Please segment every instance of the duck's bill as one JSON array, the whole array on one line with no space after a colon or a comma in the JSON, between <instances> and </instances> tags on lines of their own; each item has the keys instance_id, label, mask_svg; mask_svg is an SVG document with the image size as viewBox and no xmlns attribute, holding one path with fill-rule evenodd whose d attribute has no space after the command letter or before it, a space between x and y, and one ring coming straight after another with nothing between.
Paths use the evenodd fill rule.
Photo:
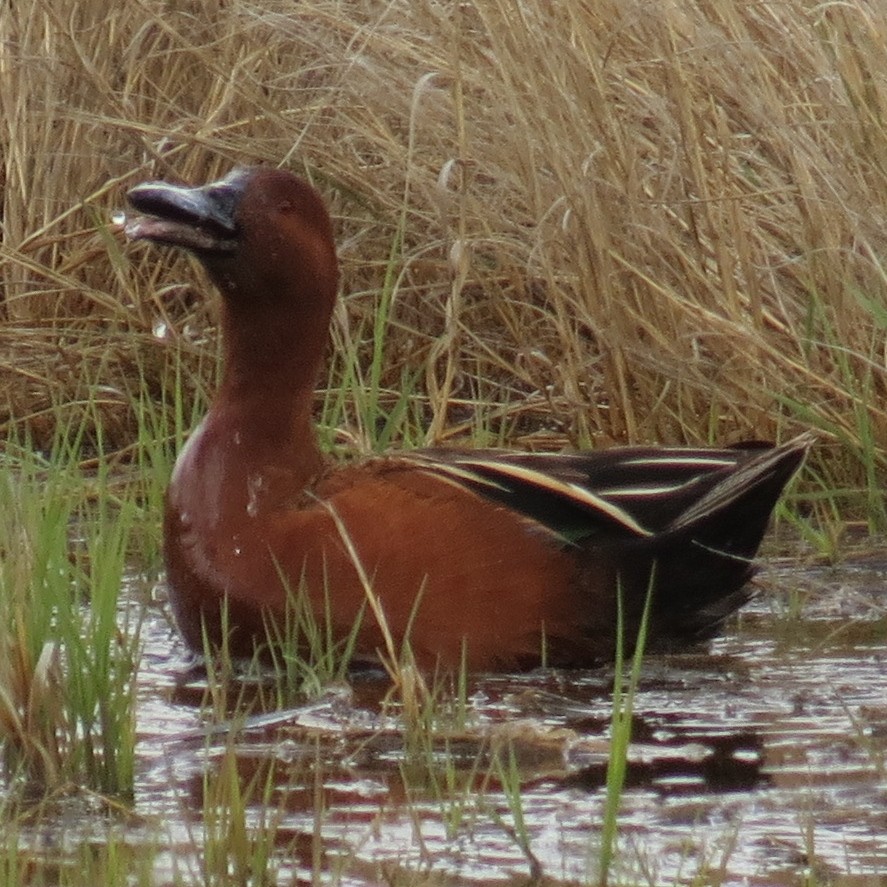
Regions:
<instances>
[{"instance_id":1,"label":"duck's bill","mask_svg":"<svg viewBox=\"0 0 887 887\"><path fill-rule=\"evenodd\" d=\"M221 181L196 188L160 182L143 183L131 189L127 195L130 204L143 215L128 219L124 226L125 235L132 240L147 240L200 252L233 252L237 244L237 227L234 214L242 189L240 181L229 176Z\"/></svg>"}]
</instances>

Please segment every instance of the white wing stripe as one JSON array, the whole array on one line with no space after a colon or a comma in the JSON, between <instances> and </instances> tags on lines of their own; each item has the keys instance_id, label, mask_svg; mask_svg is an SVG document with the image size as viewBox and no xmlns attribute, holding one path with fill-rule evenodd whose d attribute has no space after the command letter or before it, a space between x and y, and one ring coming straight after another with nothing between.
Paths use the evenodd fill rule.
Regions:
<instances>
[{"instance_id":1,"label":"white wing stripe","mask_svg":"<svg viewBox=\"0 0 887 887\"><path fill-rule=\"evenodd\" d=\"M669 465L678 468L697 467L701 470L723 467L732 467L736 465L738 459L734 458L707 456L686 456L665 455L661 456L628 457L621 460L623 465L650 466L658 466L666 469Z\"/></svg>"},{"instance_id":2,"label":"white wing stripe","mask_svg":"<svg viewBox=\"0 0 887 887\"><path fill-rule=\"evenodd\" d=\"M481 482L493 486L499 486L482 474L474 473L486 471L505 477L511 477L565 496L578 504L599 512L641 536L648 537L654 535L638 523L633 516L617 505L575 484L559 481L542 472L520 466L495 461L469 460L460 460L459 468L443 463L432 463L433 469L475 482Z\"/></svg>"},{"instance_id":3,"label":"white wing stripe","mask_svg":"<svg viewBox=\"0 0 887 887\"><path fill-rule=\"evenodd\" d=\"M651 498L673 494L685 487L687 483L680 483L671 485L649 486L645 487L641 486L610 488L599 489L596 494L606 498Z\"/></svg>"}]
</instances>

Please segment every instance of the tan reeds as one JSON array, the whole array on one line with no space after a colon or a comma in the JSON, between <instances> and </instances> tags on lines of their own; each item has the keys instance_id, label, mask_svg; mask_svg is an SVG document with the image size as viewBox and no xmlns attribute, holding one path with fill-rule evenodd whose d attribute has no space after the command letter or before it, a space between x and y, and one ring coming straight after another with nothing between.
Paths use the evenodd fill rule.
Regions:
<instances>
[{"instance_id":1,"label":"tan reeds","mask_svg":"<svg viewBox=\"0 0 887 887\"><path fill-rule=\"evenodd\" d=\"M531 446L639 441L728 441L812 425L834 434L843 446L842 482L862 483L887 438L885 371L887 84L883 77L887 8L867 3L600 2L584 5L540 0L395 4L204 0L175 4L136 0L110 6L91 0L36 0L1 6L0 148L4 163L2 272L5 318L0 334L0 400L6 421L42 415L49 404L77 400L82 379L120 391L134 367L162 389L168 350L211 332L211 309L193 295L193 270L181 260L120 245L106 225L128 182L159 176L202 181L238 162L283 163L313 178L329 198L338 221L346 298L337 336L364 330L387 273L394 289L380 385L398 389L405 368L417 372L426 425L437 440L485 428L494 439ZM184 357L204 380L214 365L191 348ZM166 325L166 338L151 337L158 319Z\"/></svg>"}]
</instances>

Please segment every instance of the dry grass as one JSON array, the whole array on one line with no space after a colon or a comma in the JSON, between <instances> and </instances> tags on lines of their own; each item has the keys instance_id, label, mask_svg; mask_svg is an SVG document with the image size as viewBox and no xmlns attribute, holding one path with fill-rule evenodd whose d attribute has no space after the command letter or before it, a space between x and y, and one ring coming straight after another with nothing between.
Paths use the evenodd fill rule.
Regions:
<instances>
[{"instance_id":1,"label":"dry grass","mask_svg":"<svg viewBox=\"0 0 887 887\"><path fill-rule=\"evenodd\" d=\"M841 484L870 482L887 436L885 209L887 78L884 71L887 6L869 3L606 0L592 4L501 0L375 4L270 0L99 3L94 0L35 0L0 5L0 148L3 154L3 321L0 330L0 418L48 434L60 411L99 398L109 438L123 445L132 433L131 391L142 379L157 392L170 383L171 352L182 346L191 395L206 386L214 368L212 307L194 296L194 270L182 259L122 246L105 224L127 185L153 176L202 181L240 162L282 163L313 178L330 200L338 223L347 300L337 319L339 340L366 331L385 273L394 275L394 299L381 384L396 390L405 367L420 373L425 423L435 439L486 428L494 437L525 446L643 441L721 441L780 435L811 425L835 434L829 457ZM159 320L167 325L164 340L151 335Z\"/></svg>"}]
</instances>

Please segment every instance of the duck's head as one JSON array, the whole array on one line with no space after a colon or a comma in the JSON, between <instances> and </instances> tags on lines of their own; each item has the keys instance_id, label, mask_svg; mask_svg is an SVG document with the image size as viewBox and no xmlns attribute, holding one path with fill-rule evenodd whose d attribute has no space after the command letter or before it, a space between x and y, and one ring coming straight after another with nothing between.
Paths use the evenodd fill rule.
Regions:
<instances>
[{"instance_id":1,"label":"duck's head","mask_svg":"<svg viewBox=\"0 0 887 887\"><path fill-rule=\"evenodd\" d=\"M258 304L306 299L331 305L336 293L338 272L330 217L318 192L312 186L285 170L261 167L239 167L220 180L197 187L150 181L136 186L127 193L130 204L142 215L128 220L124 230L131 240L147 240L184 249L195 255L205 266L230 307L245 303L255 308Z\"/></svg>"}]
</instances>

